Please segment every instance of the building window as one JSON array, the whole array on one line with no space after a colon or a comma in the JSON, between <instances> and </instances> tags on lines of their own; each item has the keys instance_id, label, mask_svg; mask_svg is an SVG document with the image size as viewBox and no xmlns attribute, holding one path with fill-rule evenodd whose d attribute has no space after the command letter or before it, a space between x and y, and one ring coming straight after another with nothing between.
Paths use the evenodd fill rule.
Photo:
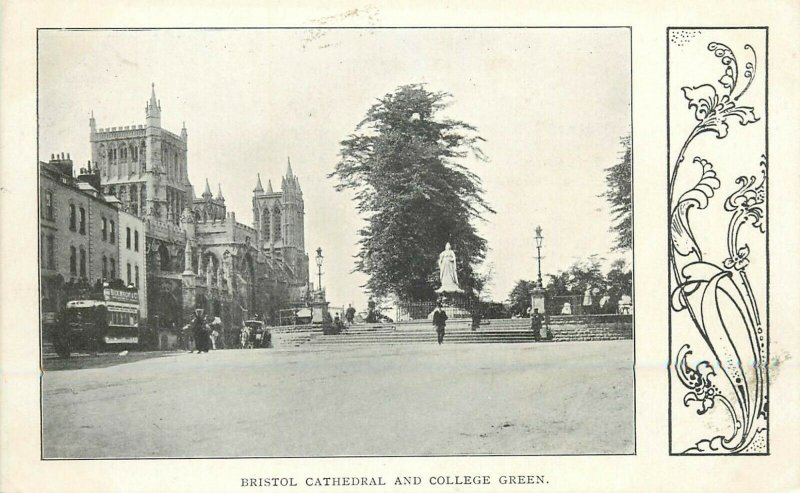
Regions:
<instances>
[{"instance_id":1,"label":"building window","mask_svg":"<svg viewBox=\"0 0 800 493\"><path fill-rule=\"evenodd\" d=\"M139 285L139 267L137 264L135 267L135 285L138 289Z\"/></svg>"},{"instance_id":2,"label":"building window","mask_svg":"<svg viewBox=\"0 0 800 493\"><path fill-rule=\"evenodd\" d=\"M126 248L130 250L131 246L131 231L130 227L127 227L126 230Z\"/></svg>"},{"instance_id":3,"label":"building window","mask_svg":"<svg viewBox=\"0 0 800 493\"><path fill-rule=\"evenodd\" d=\"M139 209L138 204L139 198L139 194L137 190L136 185L130 185L129 199L130 203L129 202L130 210L131 214L135 215L139 215Z\"/></svg>"},{"instance_id":4,"label":"building window","mask_svg":"<svg viewBox=\"0 0 800 493\"><path fill-rule=\"evenodd\" d=\"M102 240L106 241L107 239L108 234L107 229L107 219L103 217L102 220Z\"/></svg>"},{"instance_id":5,"label":"building window","mask_svg":"<svg viewBox=\"0 0 800 493\"><path fill-rule=\"evenodd\" d=\"M127 149L126 147L122 147L120 150L120 157L122 161L125 161L127 158Z\"/></svg>"},{"instance_id":6,"label":"building window","mask_svg":"<svg viewBox=\"0 0 800 493\"><path fill-rule=\"evenodd\" d=\"M79 230L80 234L86 234L86 213L85 209L81 207L80 210L80 226Z\"/></svg>"},{"instance_id":7,"label":"building window","mask_svg":"<svg viewBox=\"0 0 800 493\"><path fill-rule=\"evenodd\" d=\"M281 240L281 222L282 224L281 216L281 212L280 208L276 206L273 212L273 219L272 223L273 229L273 240L277 242Z\"/></svg>"},{"instance_id":8,"label":"building window","mask_svg":"<svg viewBox=\"0 0 800 493\"><path fill-rule=\"evenodd\" d=\"M70 204L69 219L69 228L72 232L76 230L76 209L74 204Z\"/></svg>"},{"instance_id":9,"label":"building window","mask_svg":"<svg viewBox=\"0 0 800 493\"><path fill-rule=\"evenodd\" d=\"M115 223L112 219L110 222L110 230L109 235L110 233L109 239L110 237L110 243L114 244L116 240L115 237L116 237L115 228Z\"/></svg>"},{"instance_id":10,"label":"building window","mask_svg":"<svg viewBox=\"0 0 800 493\"><path fill-rule=\"evenodd\" d=\"M56 267L55 262L55 254L54 249L55 239L53 234L47 236L48 243L47 246L47 264L49 269L55 270Z\"/></svg>"},{"instance_id":11,"label":"building window","mask_svg":"<svg viewBox=\"0 0 800 493\"><path fill-rule=\"evenodd\" d=\"M77 251L75 247L71 245L70 250L70 274L75 275L77 275Z\"/></svg>"},{"instance_id":12,"label":"building window","mask_svg":"<svg viewBox=\"0 0 800 493\"><path fill-rule=\"evenodd\" d=\"M102 261L102 275L103 279L107 279L108 271L108 261L107 257L103 254Z\"/></svg>"},{"instance_id":13,"label":"building window","mask_svg":"<svg viewBox=\"0 0 800 493\"><path fill-rule=\"evenodd\" d=\"M138 230L135 230L134 233L134 249L137 253L139 250L139 235Z\"/></svg>"},{"instance_id":14,"label":"building window","mask_svg":"<svg viewBox=\"0 0 800 493\"><path fill-rule=\"evenodd\" d=\"M85 250L82 246L80 249L80 277L82 278L86 278L86 252Z\"/></svg>"},{"instance_id":15,"label":"building window","mask_svg":"<svg viewBox=\"0 0 800 493\"><path fill-rule=\"evenodd\" d=\"M54 217L53 192L47 191L45 194L45 218L53 221Z\"/></svg>"},{"instance_id":16,"label":"building window","mask_svg":"<svg viewBox=\"0 0 800 493\"><path fill-rule=\"evenodd\" d=\"M132 271L131 264L129 263L127 263L127 285L131 285L132 281Z\"/></svg>"},{"instance_id":17,"label":"building window","mask_svg":"<svg viewBox=\"0 0 800 493\"><path fill-rule=\"evenodd\" d=\"M115 261L113 257L110 257L109 262L110 279L116 279L116 266Z\"/></svg>"}]
</instances>

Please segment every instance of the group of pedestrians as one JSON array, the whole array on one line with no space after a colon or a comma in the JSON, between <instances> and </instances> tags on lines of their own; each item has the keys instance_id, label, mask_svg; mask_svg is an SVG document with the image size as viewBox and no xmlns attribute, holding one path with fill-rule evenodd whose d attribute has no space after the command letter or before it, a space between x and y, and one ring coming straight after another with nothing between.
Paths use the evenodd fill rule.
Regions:
<instances>
[{"instance_id":1,"label":"group of pedestrians","mask_svg":"<svg viewBox=\"0 0 800 493\"><path fill-rule=\"evenodd\" d=\"M445 334L446 322L448 318L440 300L436 306L432 314L432 323L437 333L437 339L439 346L443 343ZM533 333L535 341L540 341L542 337L543 322L545 322L545 317L540 313L538 308L534 308L530 313L531 323L531 329ZM476 317L473 317L473 323L472 330L477 330ZM552 339L552 335L548 330L546 337ZM477 318L478 326L480 322L479 316Z\"/></svg>"},{"instance_id":2,"label":"group of pedestrians","mask_svg":"<svg viewBox=\"0 0 800 493\"><path fill-rule=\"evenodd\" d=\"M355 307L354 309L350 303L344 313L344 322L337 311L332 322L340 333L344 329L345 321L348 327L352 325L354 321L356 312Z\"/></svg>"}]
</instances>

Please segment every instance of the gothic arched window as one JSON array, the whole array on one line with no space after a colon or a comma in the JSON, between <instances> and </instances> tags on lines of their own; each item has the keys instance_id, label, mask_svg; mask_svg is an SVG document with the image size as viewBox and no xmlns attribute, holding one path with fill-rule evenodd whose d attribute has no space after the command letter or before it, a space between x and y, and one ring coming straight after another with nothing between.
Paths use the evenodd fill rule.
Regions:
<instances>
[{"instance_id":1,"label":"gothic arched window","mask_svg":"<svg viewBox=\"0 0 800 493\"><path fill-rule=\"evenodd\" d=\"M140 142L139 151L142 155L141 163L140 167L141 173L145 173L146 171L146 144L144 140Z\"/></svg>"},{"instance_id":2,"label":"gothic arched window","mask_svg":"<svg viewBox=\"0 0 800 493\"><path fill-rule=\"evenodd\" d=\"M269 240L271 232L270 229L270 213L268 209L264 209L262 216L262 222L261 229L266 241Z\"/></svg>"},{"instance_id":3,"label":"gothic arched window","mask_svg":"<svg viewBox=\"0 0 800 493\"><path fill-rule=\"evenodd\" d=\"M272 225L273 231L273 241L281 241L281 228L282 224L281 211L280 206L276 205L273 211Z\"/></svg>"},{"instance_id":4,"label":"gothic arched window","mask_svg":"<svg viewBox=\"0 0 800 493\"><path fill-rule=\"evenodd\" d=\"M206 254L203 260L203 270L202 274L205 274L207 277L207 283L211 283L206 287L210 288L217 283L217 278L218 262L214 254L210 253Z\"/></svg>"},{"instance_id":5,"label":"gothic arched window","mask_svg":"<svg viewBox=\"0 0 800 493\"><path fill-rule=\"evenodd\" d=\"M139 209L138 205L139 201L139 196L137 188L135 184L132 184L130 187L129 197L130 201L130 212L134 215L138 215L138 211Z\"/></svg>"}]
</instances>

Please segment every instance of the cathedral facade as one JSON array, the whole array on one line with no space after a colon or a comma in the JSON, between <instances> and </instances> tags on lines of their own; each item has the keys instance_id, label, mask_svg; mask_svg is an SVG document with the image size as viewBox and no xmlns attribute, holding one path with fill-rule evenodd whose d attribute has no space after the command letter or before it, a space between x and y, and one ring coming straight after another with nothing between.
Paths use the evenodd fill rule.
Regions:
<instances>
[{"instance_id":1,"label":"cathedral facade","mask_svg":"<svg viewBox=\"0 0 800 493\"><path fill-rule=\"evenodd\" d=\"M188 134L185 123L178 135L161 127L161 107L153 89L145 108L146 124L123 127L97 128L93 113L90 119L90 138L93 162L99 175L102 192L119 199L121 209L142 219L145 226L145 243L148 311L150 323L163 328L182 327L196 308L201 307L230 327L257 316L269 322L277 320L277 310L305 305L308 291L308 259L304 242L304 203L299 181L288 164L279 192L273 191L270 181L265 192L259 175L253 197L253 222L251 227L237 221L235 213L227 210L220 185L214 195L206 179L203 193L198 197L189 179L187 155Z\"/></svg>"}]
</instances>

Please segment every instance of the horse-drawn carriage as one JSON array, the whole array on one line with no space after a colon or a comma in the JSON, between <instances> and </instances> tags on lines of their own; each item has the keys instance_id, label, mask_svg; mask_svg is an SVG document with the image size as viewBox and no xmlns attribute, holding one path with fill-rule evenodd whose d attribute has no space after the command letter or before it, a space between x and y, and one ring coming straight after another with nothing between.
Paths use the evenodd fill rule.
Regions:
<instances>
[{"instance_id":1,"label":"horse-drawn carriage","mask_svg":"<svg viewBox=\"0 0 800 493\"><path fill-rule=\"evenodd\" d=\"M271 347L271 334L269 330L262 321L254 320L248 320L243 322L243 326L241 330L240 339L240 346L242 349L263 348L267 348Z\"/></svg>"}]
</instances>

